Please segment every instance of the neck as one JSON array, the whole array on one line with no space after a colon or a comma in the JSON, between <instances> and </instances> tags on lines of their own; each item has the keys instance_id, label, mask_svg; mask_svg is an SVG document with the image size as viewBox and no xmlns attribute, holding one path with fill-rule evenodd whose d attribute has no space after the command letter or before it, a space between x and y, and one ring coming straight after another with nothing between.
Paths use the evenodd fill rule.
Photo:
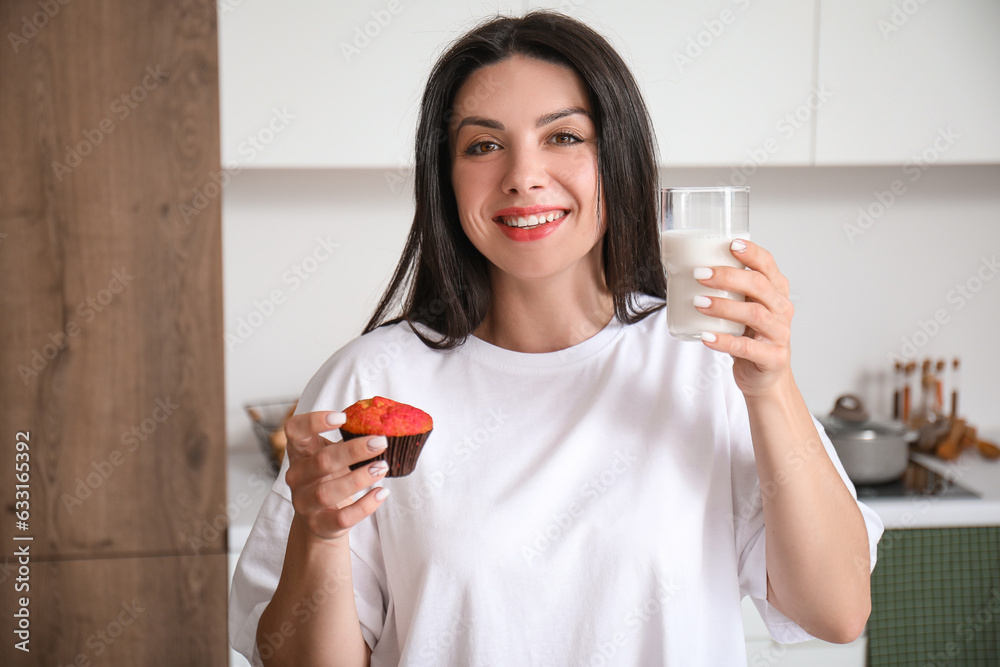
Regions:
<instances>
[{"instance_id":1,"label":"neck","mask_svg":"<svg viewBox=\"0 0 1000 667\"><path fill-rule=\"evenodd\" d=\"M601 331L610 321L614 314L613 298L604 281L602 270L598 267L597 276L589 276L587 280L580 280L580 276L556 276L536 281L514 280L500 275L498 271L492 274L492 302L484 320L474 333L476 337L499 347L519 352L540 353L559 351L583 342Z\"/></svg>"}]
</instances>

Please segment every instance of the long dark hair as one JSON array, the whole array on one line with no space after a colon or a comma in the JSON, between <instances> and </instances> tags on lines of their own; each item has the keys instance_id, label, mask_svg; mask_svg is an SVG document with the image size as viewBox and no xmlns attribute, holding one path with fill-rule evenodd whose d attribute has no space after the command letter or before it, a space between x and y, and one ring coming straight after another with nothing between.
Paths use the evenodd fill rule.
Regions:
<instances>
[{"instance_id":1,"label":"long dark hair","mask_svg":"<svg viewBox=\"0 0 1000 667\"><path fill-rule=\"evenodd\" d=\"M488 20L458 39L434 66L423 94L416 136L415 190L416 207L413 222L401 257L391 280L363 333L400 320L422 324L441 335L436 341L416 332L427 346L445 350L460 345L484 319L492 297L487 259L475 248L462 229L451 181L451 163L447 131L457 91L473 72L518 54L571 68L580 76L590 96L596 132L600 191L605 204L607 228L602 241L605 281L613 296L616 317L625 324L639 321L661 306L641 309L635 297L641 293L665 299L666 283L660 259L656 208L658 181L656 150L651 121L635 80L619 55L603 37L579 21L556 12L534 11L519 18L499 17ZM390 311L403 314L388 320Z\"/></svg>"}]
</instances>

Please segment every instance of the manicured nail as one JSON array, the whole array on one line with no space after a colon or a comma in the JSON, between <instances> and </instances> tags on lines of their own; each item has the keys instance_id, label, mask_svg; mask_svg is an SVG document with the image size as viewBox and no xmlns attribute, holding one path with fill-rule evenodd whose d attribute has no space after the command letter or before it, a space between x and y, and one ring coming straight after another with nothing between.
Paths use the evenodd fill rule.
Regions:
<instances>
[{"instance_id":1,"label":"manicured nail","mask_svg":"<svg viewBox=\"0 0 1000 667\"><path fill-rule=\"evenodd\" d=\"M714 333L708 332L702 332L701 337L702 340L708 342L716 342L717 337Z\"/></svg>"},{"instance_id":2,"label":"manicured nail","mask_svg":"<svg viewBox=\"0 0 1000 667\"><path fill-rule=\"evenodd\" d=\"M369 440L367 446L370 451L375 452L385 450L388 444L385 436L375 436Z\"/></svg>"},{"instance_id":3,"label":"manicured nail","mask_svg":"<svg viewBox=\"0 0 1000 667\"><path fill-rule=\"evenodd\" d=\"M713 270L709 268L700 267L693 270L693 277L697 280L703 280L711 278L713 274Z\"/></svg>"},{"instance_id":4,"label":"manicured nail","mask_svg":"<svg viewBox=\"0 0 1000 667\"><path fill-rule=\"evenodd\" d=\"M339 412L332 412L328 414L326 420L329 426L338 427L346 423L346 414Z\"/></svg>"},{"instance_id":5,"label":"manicured nail","mask_svg":"<svg viewBox=\"0 0 1000 667\"><path fill-rule=\"evenodd\" d=\"M695 307L702 308L709 307L712 303L710 298L700 295L698 295L693 298L693 304Z\"/></svg>"},{"instance_id":6,"label":"manicured nail","mask_svg":"<svg viewBox=\"0 0 1000 667\"><path fill-rule=\"evenodd\" d=\"M747 246L744 240L736 238L732 241L731 246L732 251L738 253L743 253L747 251Z\"/></svg>"},{"instance_id":7,"label":"manicured nail","mask_svg":"<svg viewBox=\"0 0 1000 667\"><path fill-rule=\"evenodd\" d=\"M380 501L385 499L390 493L390 490L382 486L375 494L375 499Z\"/></svg>"},{"instance_id":8,"label":"manicured nail","mask_svg":"<svg viewBox=\"0 0 1000 667\"><path fill-rule=\"evenodd\" d=\"M378 461L369 466L368 471L372 477L376 477L384 474L388 471L389 467L387 462L383 460L384 461Z\"/></svg>"}]
</instances>

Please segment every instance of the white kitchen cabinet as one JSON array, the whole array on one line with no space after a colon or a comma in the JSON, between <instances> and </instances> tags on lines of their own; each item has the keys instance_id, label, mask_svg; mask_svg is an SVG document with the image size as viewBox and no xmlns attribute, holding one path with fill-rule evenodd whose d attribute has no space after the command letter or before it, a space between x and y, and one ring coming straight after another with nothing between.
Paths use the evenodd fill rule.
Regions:
<instances>
[{"instance_id":1,"label":"white kitchen cabinet","mask_svg":"<svg viewBox=\"0 0 1000 667\"><path fill-rule=\"evenodd\" d=\"M737 166L749 162L749 167L807 165L811 162L812 117L823 102L813 83L815 4L791 1L760 3L750 0L709 0L704 2L664 3L623 2L619 0L553 0L532 5L559 9L582 20L609 38L630 66L644 92L659 143L661 163L670 166Z\"/></svg>"},{"instance_id":2,"label":"white kitchen cabinet","mask_svg":"<svg viewBox=\"0 0 1000 667\"><path fill-rule=\"evenodd\" d=\"M499 10L518 12L547 3L499 2L495 0L440 0L418 3L408 0L378 0L352 3L266 2L222 2L219 17L223 164L244 167L402 168L410 162L419 97L432 63L448 41L482 17ZM546 4L584 20L609 37L631 65L644 90L658 136L662 163L670 165L808 164L811 159L811 118L818 100L812 84L815 11L813 3L786 2L756 5L752 0L722 0L674 5L636 3L635 8L613 0L563 0Z\"/></svg>"},{"instance_id":3,"label":"white kitchen cabinet","mask_svg":"<svg viewBox=\"0 0 1000 667\"><path fill-rule=\"evenodd\" d=\"M744 179L762 166L902 164L915 158L926 163L1000 163L1000 79L1000 4L992 0L956 0L946 3L923 0L848 0L820 3L714 0L698 3L643 3L636 0L433 0L370 0L350 3L270 2L263 0L224 0L219 8L222 163L244 167L300 167L405 169L410 164L419 97L432 63L450 40L488 14L548 6L580 18L607 36L631 66L645 94L659 142L661 162L668 166L734 166L733 179Z\"/></svg>"},{"instance_id":4,"label":"white kitchen cabinet","mask_svg":"<svg viewBox=\"0 0 1000 667\"><path fill-rule=\"evenodd\" d=\"M226 167L277 167L402 168L412 160L414 131L421 92L432 64L448 41L491 11L508 9L507 3L496 0L437 0L428 3L411 0L373 0L365 2L331 2L247 0L223 0L219 6L220 86L222 161Z\"/></svg>"},{"instance_id":5,"label":"white kitchen cabinet","mask_svg":"<svg viewBox=\"0 0 1000 667\"><path fill-rule=\"evenodd\" d=\"M1000 163L1000 77L1000 4L994 0L952 0L946 3L923 0L842 0L821 3L819 42L819 79L833 95L818 114L816 165L903 164L912 159L932 164Z\"/></svg>"}]
</instances>

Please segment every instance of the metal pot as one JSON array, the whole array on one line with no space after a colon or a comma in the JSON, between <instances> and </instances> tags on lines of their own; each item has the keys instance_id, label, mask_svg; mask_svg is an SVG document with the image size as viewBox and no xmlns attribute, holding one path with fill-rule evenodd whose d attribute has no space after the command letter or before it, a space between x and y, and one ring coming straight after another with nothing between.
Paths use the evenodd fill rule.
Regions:
<instances>
[{"instance_id":1,"label":"metal pot","mask_svg":"<svg viewBox=\"0 0 1000 667\"><path fill-rule=\"evenodd\" d=\"M909 441L916 435L899 425L871 420L860 399L853 395L843 395L838 398L829 416L819 418L830 438L848 476L856 484L877 484L896 480L903 475L909 460Z\"/></svg>"}]
</instances>

